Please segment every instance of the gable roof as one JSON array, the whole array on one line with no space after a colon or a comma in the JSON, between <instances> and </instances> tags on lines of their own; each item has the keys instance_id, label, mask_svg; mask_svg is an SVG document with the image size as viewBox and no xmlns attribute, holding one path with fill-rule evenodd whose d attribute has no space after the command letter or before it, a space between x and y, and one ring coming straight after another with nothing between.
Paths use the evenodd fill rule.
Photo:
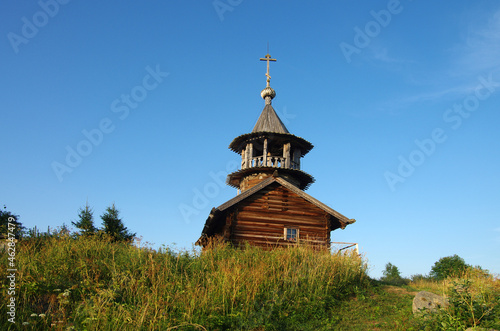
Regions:
<instances>
[{"instance_id":1,"label":"gable roof","mask_svg":"<svg viewBox=\"0 0 500 331\"><path fill-rule=\"evenodd\" d=\"M355 222L355 219L350 219L336 211L330 207L311 196L276 174L263 180L259 183L216 208L213 208L205 223L205 225L200 238L197 242L198 244L204 236L210 236L214 234L214 229L218 226L217 222L221 217L225 211L241 202L257 193L263 189L275 183L279 184L326 212L339 221L339 225L342 229L346 226Z\"/></svg>"},{"instance_id":2,"label":"gable roof","mask_svg":"<svg viewBox=\"0 0 500 331\"><path fill-rule=\"evenodd\" d=\"M289 132L271 105L272 104L266 104L253 129L252 132L263 132L284 133L289 133Z\"/></svg>"}]
</instances>

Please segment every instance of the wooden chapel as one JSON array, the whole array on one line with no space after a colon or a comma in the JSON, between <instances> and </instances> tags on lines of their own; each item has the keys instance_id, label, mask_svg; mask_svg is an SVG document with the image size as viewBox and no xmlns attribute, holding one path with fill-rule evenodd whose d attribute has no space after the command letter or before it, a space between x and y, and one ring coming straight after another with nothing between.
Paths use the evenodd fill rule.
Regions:
<instances>
[{"instance_id":1,"label":"wooden chapel","mask_svg":"<svg viewBox=\"0 0 500 331\"><path fill-rule=\"evenodd\" d=\"M289 132L273 108L272 101L277 93L270 86L269 61L277 61L268 54L261 61L267 61L267 85L260 93L266 104L252 131L237 137L230 143L229 149L241 155L241 169L227 176L227 184L238 189L239 194L211 211L206 221L201 236L195 244L205 247L210 239L217 236L237 246L246 243L269 248L295 244L299 242L319 245L329 249L331 240L330 232L339 228L343 229L348 225L355 222L304 192L314 180L312 176L301 170L300 160L314 147L310 142Z\"/></svg>"}]
</instances>

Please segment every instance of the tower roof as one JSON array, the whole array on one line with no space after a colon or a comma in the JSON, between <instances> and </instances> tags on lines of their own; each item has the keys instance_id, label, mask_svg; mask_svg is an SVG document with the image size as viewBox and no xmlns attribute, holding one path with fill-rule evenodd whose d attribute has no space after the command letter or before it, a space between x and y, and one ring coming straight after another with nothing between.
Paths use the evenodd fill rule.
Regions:
<instances>
[{"instance_id":1,"label":"tower roof","mask_svg":"<svg viewBox=\"0 0 500 331\"><path fill-rule=\"evenodd\" d=\"M289 133L289 132L273 108L271 104L266 104L252 131L253 132L263 132L284 133Z\"/></svg>"},{"instance_id":2,"label":"tower roof","mask_svg":"<svg viewBox=\"0 0 500 331\"><path fill-rule=\"evenodd\" d=\"M266 78L267 85L261 92L261 96L265 101L265 105L251 133L244 134L237 137L230 143L229 148L235 152L241 154L242 148L244 148L247 142L253 140L264 140L265 138L272 137L274 144L278 145L284 143L293 142L294 146L300 147L300 155L301 157L308 153L313 147L311 143L302 138L296 136L290 133L272 106L272 99L277 95L274 89L270 87L269 61L277 61L268 54L265 57L259 60L267 62L267 67Z\"/></svg>"}]
</instances>

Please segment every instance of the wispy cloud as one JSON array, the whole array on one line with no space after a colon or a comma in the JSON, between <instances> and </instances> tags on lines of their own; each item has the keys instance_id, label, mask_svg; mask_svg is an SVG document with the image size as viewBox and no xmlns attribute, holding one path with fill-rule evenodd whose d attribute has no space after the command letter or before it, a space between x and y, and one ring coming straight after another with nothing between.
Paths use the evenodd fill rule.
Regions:
<instances>
[{"instance_id":1,"label":"wispy cloud","mask_svg":"<svg viewBox=\"0 0 500 331\"><path fill-rule=\"evenodd\" d=\"M373 60L389 65L395 70L400 70L408 73L409 81L419 87L420 92L399 97L391 100L377 108L391 112L397 109L401 110L413 104L431 102L444 99L455 100L462 98L474 92L478 84L478 76L492 74L496 82L500 79L500 9L490 14L483 12L474 19L466 19L465 31L460 43L450 48L450 63L437 71L427 71L424 75L420 75L415 71L417 67L422 70L422 66L414 66L411 61L390 56L388 49L383 47L373 47L371 55ZM479 16L488 18L479 20ZM428 91L421 91L425 87ZM421 77L426 77L423 82Z\"/></svg>"},{"instance_id":2,"label":"wispy cloud","mask_svg":"<svg viewBox=\"0 0 500 331\"><path fill-rule=\"evenodd\" d=\"M474 86L470 85L471 86L458 86L447 88L440 90L433 91L410 96L402 99L399 101L406 103L415 103L419 102L432 101L438 99L442 99L448 97L454 98L471 93L477 85L476 81Z\"/></svg>"},{"instance_id":3,"label":"wispy cloud","mask_svg":"<svg viewBox=\"0 0 500 331\"><path fill-rule=\"evenodd\" d=\"M457 99L470 93L474 91L474 89L477 85L477 81L474 86L470 85L470 86L465 85L447 88L426 92L394 98L382 104L377 107L378 110L383 112L388 113L398 112L412 105L421 103L432 102L436 100L449 99Z\"/></svg>"},{"instance_id":4,"label":"wispy cloud","mask_svg":"<svg viewBox=\"0 0 500 331\"><path fill-rule=\"evenodd\" d=\"M387 47L373 47L369 50L371 50L371 56L374 60L382 62L389 64L400 64L412 62L406 59L391 57L389 54Z\"/></svg>"},{"instance_id":5,"label":"wispy cloud","mask_svg":"<svg viewBox=\"0 0 500 331\"><path fill-rule=\"evenodd\" d=\"M452 69L463 74L476 74L487 71L492 71L500 68L500 10L497 11L488 17L486 21L480 23L474 22L468 24L464 42L453 49L453 54L456 60Z\"/></svg>"}]
</instances>

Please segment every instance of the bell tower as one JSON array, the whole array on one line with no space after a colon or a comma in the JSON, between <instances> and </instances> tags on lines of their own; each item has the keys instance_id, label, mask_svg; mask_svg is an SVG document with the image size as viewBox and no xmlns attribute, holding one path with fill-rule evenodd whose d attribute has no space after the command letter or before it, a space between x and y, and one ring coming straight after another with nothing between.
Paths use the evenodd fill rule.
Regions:
<instances>
[{"instance_id":1,"label":"bell tower","mask_svg":"<svg viewBox=\"0 0 500 331\"><path fill-rule=\"evenodd\" d=\"M313 147L311 143L300 137L291 134L272 107L272 101L276 96L276 92L270 85L269 62L277 62L268 53L261 61L267 61L266 86L260 93L265 102L264 108L254 127L252 132L238 136L230 143L229 148L233 151L241 155L241 169L228 175L227 183L243 192L276 173L301 190L305 190L315 179L301 170L301 158L307 154Z\"/></svg>"},{"instance_id":2,"label":"bell tower","mask_svg":"<svg viewBox=\"0 0 500 331\"><path fill-rule=\"evenodd\" d=\"M259 60L267 61L266 86L261 92L261 96L264 100L264 107L252 131L237 137L230 143L229 148L241 156L241 168L227 176L227 183L238 189L238 195L217 207L212 209L206 221L201 235L196 244L206 247L212 238L218 237L238 247L247 243L268 249L276 247L286 247L301 242L326 248L330 247L331 237L330 232L339 228L343 229L348 225L355 222L303 191L314 181L313 177L301 169L301 160L313 147L312 143L290 133L273 108L272 101L276 96L276 92L270 85L269 63L277 61L268 54Z\"/></svg>"}]
</instances>

